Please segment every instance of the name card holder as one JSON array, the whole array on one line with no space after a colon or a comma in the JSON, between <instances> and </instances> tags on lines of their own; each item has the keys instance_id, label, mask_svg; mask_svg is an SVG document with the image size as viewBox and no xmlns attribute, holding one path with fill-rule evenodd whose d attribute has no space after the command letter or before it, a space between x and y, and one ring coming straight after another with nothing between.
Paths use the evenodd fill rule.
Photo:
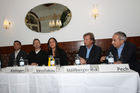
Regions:
<instances>
[{"instance_id":1,"label":"name card holder","mask_svg":"<svg viewBox=\"0 0 140 93\"><path fill-rule=\"evenodd\" d=\"M126 72L131 71L128 64L104 64L100 65L80 65L68 66L64 66L60 69L63 69L60 71L67 72L79 72L77 73L81 72L79 73L92 72Z\"/></svg>"},{"instance_id":2,"label":"name card holder","mask_svg":"<svg viewBox=\"0 0 140 93\"><path fill-rule=\"evenodd\" d=\"M49 73L56 72L56 67L54 66L49 66L51 67L45 66L29 66L28 68L28 72L39 73Z\"/></svg>"},{"instance_id":3,"label":"name card holder","mask_svg":"<svg viewBox=\"0 0 140 93\"><path fill-rule=\"evenodd\" d=\"M9 72L16 73L25 73L26 72L26 68L24 67L5 67L7 68L3 68L2 71L2 72L11 73Z\"/></svg>"},{"instance_id":4,"label":"name card holder","mask_svg":"<svg viewBox=\"0 0 140 93\"><path fill-rule=\"evenodd\" d=\"M102 64L104 65L99 65L99 72L126 72L130 71L129 65L127 64Z\"/></svg>"},{"instance_id":5,"label":"name card holder","mask_svg":"<svg viewBox=\"0 0 140 93\"><path fill-rule=\"evenodd\" d=\"M63 66L61 69L62 72L77 72L81 73L90 72L90 65L74 65L70 66Z\"/></svg>"}]
</instances>

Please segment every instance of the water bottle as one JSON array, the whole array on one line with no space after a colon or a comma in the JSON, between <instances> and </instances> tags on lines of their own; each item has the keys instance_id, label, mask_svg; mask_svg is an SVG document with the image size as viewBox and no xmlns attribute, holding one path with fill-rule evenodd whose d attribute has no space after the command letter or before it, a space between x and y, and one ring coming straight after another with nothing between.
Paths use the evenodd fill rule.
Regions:
<instances>
[{"instance_id":1,"label":"water bottle","mask_svg":"<svg viewBox=\"0 0 140 93\"><path fill-rule=\"evenodd\" d=\"M80 58L78 54L76 54L75 60L75 64L78 65L82 64L80 62Z\"/></svg>"},{"instance_id":2,"label":"water bottle","mask_svg":"<svg viewBox=\"0 0 140 93\"><path fill-rule=\"evenodd\" d=\"M108 63L110 64L114 64L114 57L112 53L110 51L109 54L107 57Z\"/></svg>"},{"instance_id":3,"label":"water bottle","mask_svg":"<svg viewBox=\"0 0 140 93\"><path fill-rule=\"evenodd\" d=\"M24 66L24 62L23 57L20 57L19 64L20 66Z\"/></svg>"},{"instance_id":4,"label":"water bottle","mask_svg":"<svg viewBox=\"0 0 140 93\"><path fill-rule=\"evenodd\" d=\"M53 56L51 55L49 55L48 66L55 66L55 61Z\"/></svg>"},{"instance_id":5,"label":"water bottle","mask_svg":"<svg viewBox=\"0 0 140 93\"><path fill-rule=\"evenodd\" d=\"M55 60L53 56L51 58L51 66L55 66Z\"/></svg>"}]
</instances>

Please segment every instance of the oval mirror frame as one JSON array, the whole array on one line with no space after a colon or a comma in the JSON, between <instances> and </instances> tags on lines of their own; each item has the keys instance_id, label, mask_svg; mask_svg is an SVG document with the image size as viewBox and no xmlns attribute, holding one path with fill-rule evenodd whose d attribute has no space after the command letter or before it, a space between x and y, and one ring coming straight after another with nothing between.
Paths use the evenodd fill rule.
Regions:
<instances>
[{"instance_id":1,"label":"oval mirror frame","mask_svg":"<svg viewBox=\"0 0 140 93\"><path fill-rule=\"evenodd\" d=\"M66 26L70 21L72 17L72 13L71 13L70 9L69 9L65 6L61 4L55 3L49 3L45 4L42 4L37 6L33 8L26 14L25 21L26 26L33 31L43 33L47 33L60 30L62 28Z\"/></svg>"}]
</instances>

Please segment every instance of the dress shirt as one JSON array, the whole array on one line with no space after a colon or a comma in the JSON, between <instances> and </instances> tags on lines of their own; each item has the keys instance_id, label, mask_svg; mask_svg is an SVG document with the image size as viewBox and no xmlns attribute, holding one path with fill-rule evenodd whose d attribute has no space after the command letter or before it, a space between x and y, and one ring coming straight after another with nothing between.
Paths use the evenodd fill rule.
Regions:
<instances>
[{"instance_id":1,"label":"dress shirt","mask_svg":"<svg viewBox=\"0 0 140 93\"><path fill-rule=\"evenodd\" d=\"M93 46L93 44L89 49L86 45L87 50L86 57L88 60L90 52Z\"/></svg>"},{"instance_id":2,"label":"dress shirt","mask_svg":"<svg viewBox=\"0 0 140 93\"><path fill-rule=\"evenodd\" d=\"M38 50L34 52L36 53L37 55L39 53L41 49Z\"/></svg>"},{"instance_id":3,"label":"dress shirt","mask_svg":"<svg viewBox=\"0 0 140 93\"><path fill-rule=\"evenodd\" d=\"M121 56L122 51L124 47L124 42L118 49L117 47L118 55L119 59Z\"/></svg>"},{"instance_id":4,"label":"dress shirt","mask_svg":"<svg viewBox=\"0 0 140 93\"><path fill-rule=\"evenodd\" d=\"M20 49L17 51L15 51L15 60L17 56L20 51Z\"/></svg>"}]
</instances>

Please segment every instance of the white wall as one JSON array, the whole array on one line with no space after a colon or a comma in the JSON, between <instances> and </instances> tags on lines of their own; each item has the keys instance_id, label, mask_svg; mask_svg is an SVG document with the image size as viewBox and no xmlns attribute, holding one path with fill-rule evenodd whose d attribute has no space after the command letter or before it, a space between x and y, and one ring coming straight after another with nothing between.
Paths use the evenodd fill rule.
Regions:
<instances>
[{"instance_id":1,"label":"white wall","mask_svg":"<svg viewBox=\"0 0 140 93\"><path fill-rule=\"evenodd\" d=\"M105 38L110 38L114 32L118 31L119 30L123 31L129 36L140 36L140 0L0 0L0 46L8 46L12 45L14 40L19 40L24 44L32 44L32 40L35 38L39 38L40 39L42 43L46 43L49 37L54 37L60 42L70 41L81 40L84 33L89 32L93 32L95 35L96 39ZM62 4L66 6L71 10L72 14L72 18L70 22L67 26L60 30L56 32L48 33L37 33L32 31L25 26L24 19L25 17L27 12L32 8L40 4L47 3L52 3L50 2L54 2ZM97 4L97 8L99 9L99 17L97 17L96 21L91 15L92 9L94 4ZM12 22L12 26L13 27L6 31L3 27L3 22L5 18L11 20Z\"/></svg>"}]
</instances>

